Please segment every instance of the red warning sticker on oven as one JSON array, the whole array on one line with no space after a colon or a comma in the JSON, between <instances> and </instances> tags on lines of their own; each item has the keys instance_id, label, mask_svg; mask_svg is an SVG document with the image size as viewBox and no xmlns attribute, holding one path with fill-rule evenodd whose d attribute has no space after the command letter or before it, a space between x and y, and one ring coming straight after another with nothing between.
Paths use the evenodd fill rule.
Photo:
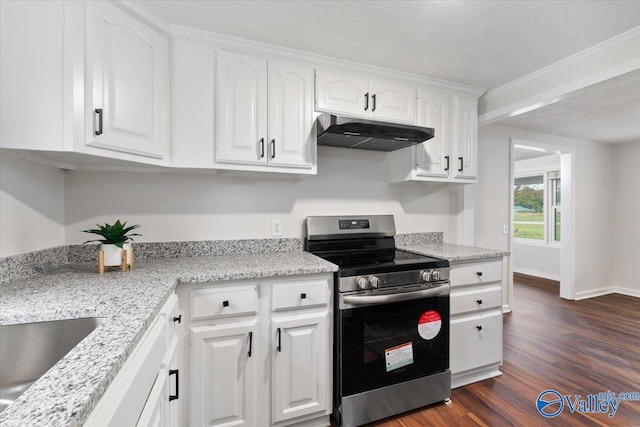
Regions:
<instances>
[{"instance_id":1,"label":"red warning sticker on oven","mask_svg":"<svg viewBox=\"0 0 640 427\"><path fill-rule=\"evenodd\" d=\"M429 310L422 314L418 321L418 332L421 337L426 340L430 340L436 337L440 331L442 326L442 321L439 313L433 310Z\"/></svg>"}]
</instances>

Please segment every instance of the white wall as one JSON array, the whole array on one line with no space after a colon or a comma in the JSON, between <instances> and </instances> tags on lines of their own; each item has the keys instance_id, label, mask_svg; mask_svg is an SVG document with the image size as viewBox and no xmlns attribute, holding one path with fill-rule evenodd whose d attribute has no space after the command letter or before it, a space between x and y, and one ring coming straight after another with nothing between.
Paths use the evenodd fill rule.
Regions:
<instances>
[{"instance_id":1,"label":"white wall","mask_svg":"<svg viewBox=\"0 0 640 427\"><path fill-rule=\"evenodd\" d=\"M58 169L21 159L2 152L0 156L0 257L4 257L62 245L65 245L64 210L64 172Z\"/></svg>"},{"instance_id":2,"label":"white wall","mask_svg":"<svg viewBox=\"0 0 640 427\"><path fill-rule=\"evenodd\" d=\"M639 220L640 214L640 142L632 142L624 144L617 144L613 146L613 184L615 189L614 206L615 218L613 232L615 244L614 249L614 275L616 288L620 292L640 297L640 279L638 275L638 263L640 259L640 224Z\"/></svg>"},{"instance_id":3,"label":"white wall","mask_svg":"<svg viewBox=\"0 0 640 427\"><path fill-rule=\"evenodd\" d=\"M513 260L514 272L518 272L537 276L555 280L560 280L560 248L555 246L542 243L538 244L535 242L530 244L514 242L511 252ZM552 170L560 170L560 156L559 154L518 161L514 163L514 172L515 178L522 174L535 173L543 173Z\"/></svg>"},{"instance_id":4,"label":"white wall","mask_svg":"<svg viewBox=\"0 0 640 427\"><path fill-rule=\"evenodd\" d=\"M395 214L397 232L444 231L446 239L454 233L455 219L450 217L450 210L455 210L455 202L450 206L450 189L445 186L419 183L386 184L387 153L326 147L318 147L318 176L297 180L290 178L280 179L267 176L253 177L241 177L222 174L215 175L104 173L71 171L67 173L66 188L66 229L67 243L72 244L86 240L87 235L78 231L106 221L110 222L118 218L143 226L140 231L144 236L138 241L154 241L262 238L270 237L271 219L282 219L283 237L301 237L303 219L308 215L374 214Z\"/></svg>"},{"instance_id":5,"label":"white wall","mask_svg":"<svg viewBox=\"0 0 640 427\"><path fill-rule=\"evenodd\" d=\"M509 224L510 199L509 166L510 138L514 138L561 146L574 151L573 164L574 192L573 197L576 227L575 244L575 293L578 298L594 295L607 290L612 284L611 267L613 263L613 239L611 231L613 223L613 209L612 146L605 144L568 138L494 125L479 128L479 173L480 179L476 189L475 216L476 245L508 250L509 246L508 236L502 234L502 224Z\"/></svg>"}]
</instances>

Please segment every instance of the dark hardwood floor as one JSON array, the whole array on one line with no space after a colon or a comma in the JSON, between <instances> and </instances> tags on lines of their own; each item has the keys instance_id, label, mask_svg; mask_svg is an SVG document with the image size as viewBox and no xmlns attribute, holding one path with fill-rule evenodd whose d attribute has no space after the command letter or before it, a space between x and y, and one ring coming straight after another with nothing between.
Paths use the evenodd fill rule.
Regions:
<instances>
[{"instance_id":1,"label":"dark hardwood floor","mask_svg":"<svg viewBox=\"0 0 640 427\"><path fill-rule=\"evenodd\" d=\"M563 394L584 396L610 390L614 392L640 392L640 299L616 294L579 301L567 301L559 298L559 286L557 282L516 275L514 289L514 312L504 315L504 363L502 376L452 390L452 406L439 404L374 423L369 426L407 427L438 426L532 426L556 425L561 426L640 426L640 401L622 401L613 419L604 414L572 414L566 407L558 417L546 419L538 413L535 406L537 397L543 390L554 389Z\"/></svg>"}]
</instances>

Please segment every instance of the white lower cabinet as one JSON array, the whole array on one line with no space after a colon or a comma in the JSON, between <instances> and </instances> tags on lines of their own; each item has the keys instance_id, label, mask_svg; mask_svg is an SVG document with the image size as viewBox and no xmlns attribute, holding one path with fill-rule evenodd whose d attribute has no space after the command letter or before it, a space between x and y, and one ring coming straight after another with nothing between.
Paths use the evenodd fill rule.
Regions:
<instances>
[{"instance_id":1,"label":"white lower cabinet","mask_svg":"<svg viewBox=\"0 0 640 427\"><path fill-rule=\"evenodd\" d=\"M92 427L113 426L178 426L177 420L179 416L178 383L180 367L180 348L177 343L180 332L180 325L177 319L178 300L176 295L171 295L153 322L97 405L85 424Z\"/></svg>"},{"instance_id":2,"label":"white lower cabinet","mask_svg":"<svg viewBox=\"0 0 640 427\"><path fill-rule=\"evenodd\" d=\"M324 311L319 313L304 314L288 317L276 318L272 320L271 336L275 338L276 345L272 352L272 423L287 420L300 416L327 410L327 383L326 379L331 373L327 372L327 360L329 356L327 345L327 319L328 313Z\"/></svg>"},{"instance_id":3,"label":"white lower cabinet","mask_svg":"<svg viewBox=\"0 0 640 427\"><path fill-rule=\"evenodd\" d=\"M312 275L288 278L283 280L262 279L257 281L216 282L178 287L178 293L187 332L183 342L188 382L186 389L189 410L182 414L181 425L198 426L253 426L260 427L293 425L308 426L327 426L332 409L332 369L331 300L333 279L331 275Z\"/></svg>"},{"instance_id":4,"label":"white lower cabinet","mask_svg":"<svg viewBox=\"0 0 640 427\"><path fill-rule=\"evenodd\" d=\"M450 335L450 367L452 375L452 387L456 388L474 382L501 375L499 368L502 364L502 347L503 343L502 320L502 260L491 260L487 261L456 264L451 264L451 312Z\"/></svg>"},{"instance_id":5,"label":"white lower cabinet","mask_svg":"<svg viewBox=\"0 0 640 427\"><path fill-rule=\"evenodd\" d=\"M191 371L190 426L254 426L254 399L256 376L256 357L253 348L253 337L256 332L256 321L233 323L214 326L191 327Z\"/></svg>"}]
</instances>

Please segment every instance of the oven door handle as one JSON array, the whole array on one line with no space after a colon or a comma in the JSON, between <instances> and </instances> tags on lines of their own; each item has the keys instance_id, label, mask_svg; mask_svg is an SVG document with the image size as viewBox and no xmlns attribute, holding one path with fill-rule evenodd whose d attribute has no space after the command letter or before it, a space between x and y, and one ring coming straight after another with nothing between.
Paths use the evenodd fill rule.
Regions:
<instances>
[{"instance_id":1,"label":"oven door handle","mask_svg":"<svg viewBox=\"0 0 640 427\"><path fill-rule=\"evenodd\" d=\"M437 286L422 290L383 295L368 295L364 296L354 295L347 295L342 297L342 301L346 304L356 306L369 305L373 305L389 303L405 301L423 298L427 297L449 295L450 293L450 287L448 283L445 283Z\"/></svg>"}]
</instances>

